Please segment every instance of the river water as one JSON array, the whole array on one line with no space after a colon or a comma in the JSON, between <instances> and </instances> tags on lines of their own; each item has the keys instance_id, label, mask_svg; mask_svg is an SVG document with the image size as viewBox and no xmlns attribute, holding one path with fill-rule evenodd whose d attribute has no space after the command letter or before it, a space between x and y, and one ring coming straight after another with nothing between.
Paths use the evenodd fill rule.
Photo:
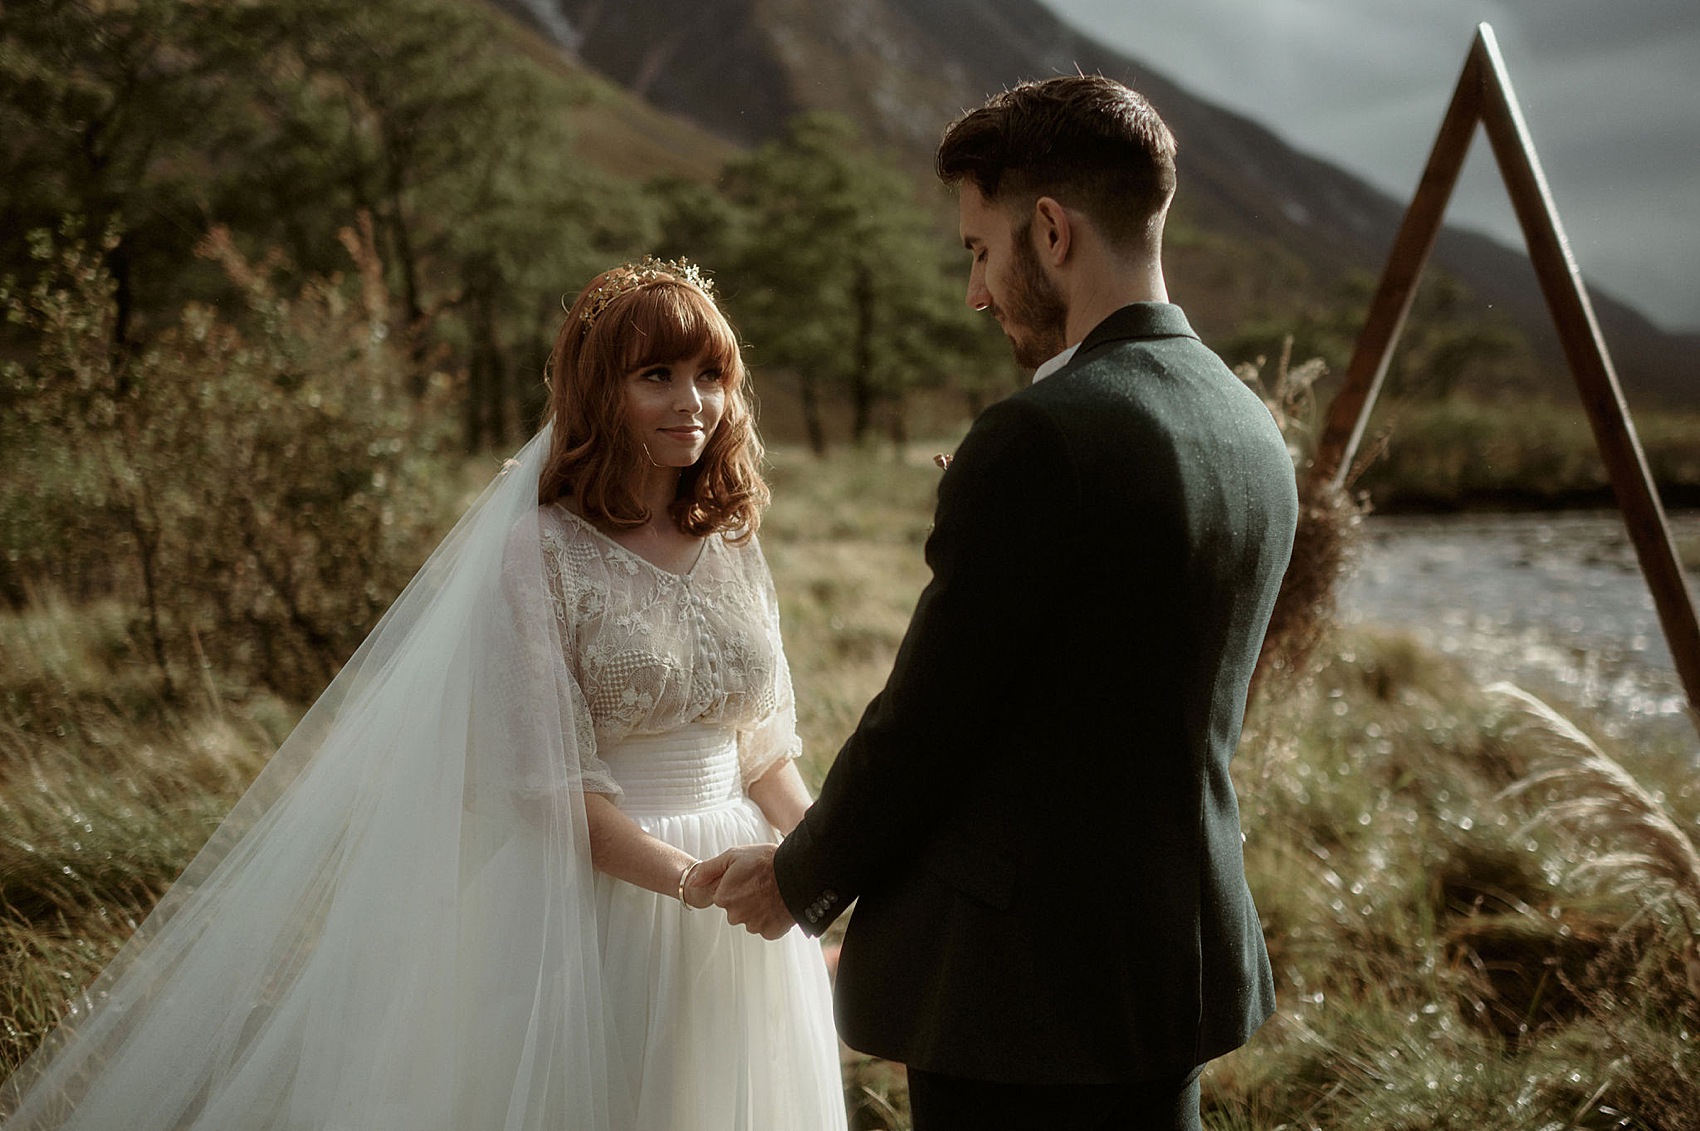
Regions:
<instances>
[{"instance_id":1,"label":"river water","mask_svg":"<svg viewBox=\"0 0 1700 1131\"><path fill-rule=\"evenodd\" d=\"M1649 593L1621 518L1614 512L1446 516L1372 516L1367 519L1359 567L1341 596L1346 621L1396 626L1443 653L1458 656L1483 681L1510 679L1535 693L1589 709L1607 732L1622 736L1664 731L1691 743L1696 735L1686 716L1684 699ZM1700 540L1700 511L1668 516L1678 541ZM1700 594L1700 574L1689 573L1690 593Z\"/></svg>"}]
</instances>

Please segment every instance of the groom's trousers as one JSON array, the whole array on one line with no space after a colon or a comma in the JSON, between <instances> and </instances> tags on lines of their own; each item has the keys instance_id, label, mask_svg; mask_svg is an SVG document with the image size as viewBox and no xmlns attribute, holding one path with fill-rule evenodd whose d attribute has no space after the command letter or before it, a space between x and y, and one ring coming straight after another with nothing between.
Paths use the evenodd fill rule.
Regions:
<instances>
[{"instance_id":1,"label":"groom's trousers","mask_svg":"<svg viewBox=\"0 0 1700 1131\"><path fill-rule=\"evenodd\" d=\"M1196 1131L1200 1130L1199 1095L1200 1066L1182 1075L1158 1080L1086 1085L1019 1085L972 1080L908 1068L909 1096L914 1131L1095 1131Z\"/></svg>"}]
</instances>

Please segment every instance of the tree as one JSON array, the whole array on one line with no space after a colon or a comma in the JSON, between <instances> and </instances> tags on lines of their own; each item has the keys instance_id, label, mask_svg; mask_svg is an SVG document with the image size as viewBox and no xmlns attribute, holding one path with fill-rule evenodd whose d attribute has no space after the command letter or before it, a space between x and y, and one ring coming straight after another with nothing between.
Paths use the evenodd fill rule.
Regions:
<instances>
[{"instance_id":1,"label":"tree","mask_svg":"<svg viewBox=\"0 0 1700 1131\"><path fill-rule=\"evenodd\" d=\"M1418 290L1386 378L1386 394L1422 398L1445 398L1465 388L1480 392L1530 391L1536 384L1535 362L1527 341L1500 312L1478 308L1467 288L1452 276L1432 271ZM1344 372L1366 317L1374 282L1360 273L1344 279L1325 302L1307 305L1296 312L1251 321L1222 350L1232 362L1279 357L1285 347L1298 357L1321 357L1333 372Z\"/></svg>"},{"instance_id":2,"label":"tree","mask_svg":"<svg viewBox=\"0 0 1700 1131\"><path fill-rule=\"evenodd\" d=\"M299 229L315 248L324 244L315 226L362 211L374 218L400 307L396 316L419 389L436 360L431 349L448 345L466 367L465 437L469 446L506 439L519 406L512 373L528 367L510 354L536 355L539 295L553 299L601 255L629 253L649 231L640 202L574 162L566 112L588 96L582 83L521 56L502 19L483 6L432 0L374 0L354 6L335 0L250 0L237 13L238 37L262 52L255 62L254 99L265 111L268 127L250 139L242 165L263 191L241 194L266 201L278 237ZM306 184L320 191L303 199L296 187Z\"/></svg>"},{"instance_id":3,"label":"tree","mask_svg":"<svg viewBox=\"0 0 1700 1131\"><path fill-rule=\"evenodd\" d=\"M662 176L647 181L643 190L653 213L656 232L653 253L663 259L685 258L712 269L730 264L736 248L747 238L744 228L750 217L715 186L679 176Z\"/></svg>"},{"instance_id":4,"label":"tree","mask_svg":"<svg viewBox=\"0 0 1700 1131\"><path fill-rule=\"evenodd\" d=\"M27 233L56 228L64 216L79 216L89 231L112 233L103 243L104 264L113 284L112 348L119 357L140 337L139 318L168 294L176 299L179 270L204 226L200 198L213 138L231 127L232 105L221 97L207 65L209 8L190 0L9 0L0 9L0 263L27 281L40 264L29 255Z\"/></svg>"},{"instance_id":5,"label":"tree","mask_svg":"<svg viewBox=\"0 0 1700 1131\"><path fill-rule=\"evenodd\" d=\"M947 243L936 221L914 202L914 186L899 170L864 148L850 122L834 114L810 113L794 118L783 137L728 165L723 181L726 196L743 212L733 259L737 282L729 294L743 326L757 344L757 360L795 372L811 447L819 454L826 446L821 397L826 390L841 391L850 401L852 441L868 439L880 404L900 406L907 389L937 380L961 360L963 346L973 342L973 331L962 303L943 300L958 285L941 257Z\"/></svg>"},{"instance_id":6,"label":"tree","mask_svg":"<svg viewBox=\"0 0 1700 1131\"><path fill-rule=\"evenodd\" d=\"M415 397L440 368L464 374L464 437L469 447L507 440L519 419L535 413L542 367L559 297L607 259L626 258L653 235L646 199L575 163L567 112L587 98L584 80L526 56L507 17L463 0L368 0L355 6L326 0L24 0L0 6L0 264L27 285L39 269L22 240L24 232L54 229L65 215L113 237L102 245L112 283L114 357L137 350L153 328L168 330L184 302L200 300L241 311L244 296L191 250L214 225L225 225L250 256L282 251L274 266L298 284L345 268L334 252L339 228L369 215L390 277L390 332L403 348Z\"/></svg>"}]
</instances>

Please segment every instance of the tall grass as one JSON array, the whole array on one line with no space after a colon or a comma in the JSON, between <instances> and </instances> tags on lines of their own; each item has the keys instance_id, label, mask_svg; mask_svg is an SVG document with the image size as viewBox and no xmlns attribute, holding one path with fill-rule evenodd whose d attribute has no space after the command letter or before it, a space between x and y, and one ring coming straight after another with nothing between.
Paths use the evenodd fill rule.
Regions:
<instances>
[{"instance_id":1,"label":"tall grass","mask_svg":"<svg viewBox=\"0 0 1700 1131\"><path fill-rule=\"evenodd\" d=\"M1255 702L1235 774L1242 798L1248 868L1277 973L1281 1011L1247 1047L1213 1064L1205 1075L1206 1125L1216 1129L1611 1128L1700 1128L1700 973L1679 902L1589 881L1577 866L1624 848L1606 828L1536 817L1567 796L1548 778L1553 742L1531 730L1527 714L1473 684L1457 665L1394 633L1362 631L1325 638L1304 669ZM66 997L95 973L190 856L292 722L300 705L244 691L204 667L194 689L163 706L130 609L113 604L72 605L41 594L22 611L0 615L0 1056L8 1069L35 1045ZM925 445L908 454L842 452L822 462L785 448L772 453L775 502L762 534L779 590L811 776L817 779L884 678L926 574L920 555L938 476ZM1692 749L1624 750L1590 738L1667 818L1667 833L1694 842L1700 819ZM907 1126L902 1073L884 1062L848 1057L845 1090L858 1128Z\"/></svg>"},{"instance_id":2,"label":"tall grass","mask_svg":"<svg viewBox=\"0 0 1700 1131\"><path fill-rule=\"evenodd\" d=\"M1548 806L1550 743L1532 733L1523 714L1468 682L1458 668L1398 635L1368 632L1338 641L1303 694L1257 703L1237 773L1246 817L1248 874L1262 912L1281 991L1282 1012L1249 1046L1213 1065L1206 1077L1207 1106L1217 1127L1429 1128L1696 1127L1700 1118L1700 987L1685 983L1693 933L1680 915L1646 893L1575 882L1577 865L1614 854L1622 843L1601 825L1579 838L1560 821L1531 819ZM1619 761L1646 776L1668 773L1657 796L1676 835L1692 840L1700 805L1691 765L1620 751Z\"/></svg>"},{"instance_id":3,"label":"tall grass","mask_svg":"<svg viewBox=\"0 0 1700 1131\"><path fill-rule=\"evenodd\" d=\"M163 705L156 669L138 639L132 612L112 602L74 607L47 595L20 613L0 614L0 975L0 1063L9 1070L39 1042L70 997L101 969L205 840L294 720L294 709L267 695L239 704L218 698L210 677L194 708Z\"/></svg>"}]
</instances>

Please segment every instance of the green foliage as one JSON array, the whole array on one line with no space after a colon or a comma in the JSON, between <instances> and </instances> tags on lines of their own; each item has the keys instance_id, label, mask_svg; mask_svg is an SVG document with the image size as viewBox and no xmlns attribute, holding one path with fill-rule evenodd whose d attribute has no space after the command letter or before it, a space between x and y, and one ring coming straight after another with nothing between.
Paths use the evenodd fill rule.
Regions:
<instances>
[{"instance_id":1,"label":"green foliage","mask_svg":"<svg viewBox=\"0 0 1700 1131\"><path fill-rule=\"evenodd\" d=\"M672 178L637 187L600 173L575 156L567 113L597 97L592 81L525 51L517 28L487 6L452 0L244 0L226 5L159 0L28 0L0 8L0 161L0 268L29 288L39 267L19 235L71 216L112 237L100 250L112 286L108 333L115 352L139 348L176 325L184 303L242 304L242 292L191 250L209 226L224 226L250 257L270 257L279 280L297 286L341 268L334 234L355 215L370 216L391 299L385 317L416 397L436 370L456 376L464 447L504 444L530 428L542 409L541 375L559 319L558 302L601 268L647 251L692 255L718 274L758 367L796 384L815 450L825 449L828 408L845 402L856 441L883 425L901 443L911 392L949 386L975 410L1011 379L1006 347L987 319L973 317L960 303L960 266L940 212L917 203L914 182L862 144L847 121L824 114L800 117L782 138L729 164L719 187ZM0 347L29 352L28 335L14 331Z\"/></svg>"},{"instance_id":2,"label":"green foliage","mask_svg":"<svg viewBox=\"0 0 1700 1131\"><path fill-rule=\"evenodd\" d=\"M1480 395L1528 394L1538 387L1536 365L1527 342L1502 313L1478 308L1469 291L1453 277L1432 271L1419 286L1383 385L1384 397L1443 398L1464 390ZM1287 341L1300 357L1320 357L1333 373L1344 373L1364 323L1374 291L1374 281L1365 275L1348 276L1324 299L1247 320L1221 350L1234 363L1278 355Z\"/></svg>"},{"instance_id":3,"label":"green foliage","mask_svg":"<svg viewBox=\"0 0 1700 1131\"><path fill-rule=\"evenodd\" d=\"M516 48L516 28L487 6L450 0L379 0L353 5L320 0L246 0L228 5L151 0L25 2L0 8L0 162L0 267L29 285L38 266L14 234L53 226L67 214L114 236L101 247L115 312L109 330L115 349L134 348L176 324L183 302L242 303L242 293L191 251L211 225L227 226L250 255L281 248L278 272L294 284L340 269L335 233L355 215L370 215L393 300L384 314L418 396L436 369L462 373L463 436L468 448L508 440L532 424L559 294L646 242L651 221L645 200L574 160L565 112L588 98L585 82L531 60Z\"/></svg>"},{"instance_id":4,"label":"green foliage","mask_svg":"<svg viewBox=\"0 0 1700 1131\"><path fill-rule=\"evenodd\" d=\"M113 338L121 344L135 340L148 311L168 309L184 295L179 274L198 233L208 159L232 125L230 108L207 66L209 6L177 0L119 0L113 4L60 0L21 0L0 6L0 233L0 272L31 272L27 232L54 227L65 214L84 217L92 231L114 232L102 250L114 287Z\"/></svg>"},{"instance_id":5,"label":"green foliage","mask_svg":"<svg viewBox=\"0 0 1700 1131\"><path fill-rule=\"evenodd\" d=\"M756 346L753 362L794 372L802 396L811 446L819 454L826 446L820 403L824 391L843 390L850 403L852 440L868 438L880 404L890 407L895 439L901 442L905 392L952 377L952 383L972 392L1008 379L1006 350L981 317L977 321L960 300L958 268L946 262L947 245L936 220L914 202L914 186L902 173L866 149L847 119L815 112L794 118L783 137L728 165L723 190L742 215L719 228L737 284L730 289L729 306Z\"/></svg>"},{"instance_id":6,"label":"green foliage","mask_svg":"<svg viewBox=\"0 0 1700 1131\"><path fill-rule=\"evenodd\" d=\"M244 90L256 112L254 129L244 140L223 198L241 231L284 248L296 261L323 272L326 228L358 213L371 214L397 302L390 321L404 347L416 394L430 370L447 366L464 372L462 438L469 451L528 431L541 403L541 372L562 293L613 259L631 254L649 229L641 199L574 160L565 112L590 97L584 84L530 62L517 52L511 28L485 7L434 0L385 0L353 6L321 0L252 0L231 12L232 34L252 55Z\"/></svg>"},{"instance_id":7,"label":"green foliage","mask_svg":"<svg viewBox=\"0 0 1700 1131\"><path fill-rule=\"evenodd\" d=\"M343 237L358 274L353 280L312 280L293 296L276 291L269 265L250 265L221 231L201 245L246 297L247 317L240 329L204 305L186 307L179 324L131 354L114 354L109 335L112 287L97 250L76 239L36 241L45 268L29 291L4 295L9 319L33 331L35 356L0 368L0 553L0 587L17 602L44 578L77 597L120 593L136 608L149 655L169 691L182 673L210 662L227 674L298 696L316 690L352 650L424 555L439 516L418 504L441 437L431 424L439 395L418 401L406 392L405 366L388 340L384 287L369 233Z\"/></svg>"},{"instance_id":8,"label":"green foliage","mask_svg":"<svg viewBox=\"0 0 1700 1131\"><path fill-rule=\"evenodd\" d=\"M1613 505L1608 476L1581 405L1566 402L1489 400L1461 395L1439 400L1392 402L1378 409L1370 424L1370 434L1386 434L1386 447L1357 481L1380 509L1444 509L1473 506L1536 507ZM1632 417L1651 471L1669 505L1695 505L1700 499L1700 421L1693 412L1643 411Z\"/></svg>"}]
</instances>

